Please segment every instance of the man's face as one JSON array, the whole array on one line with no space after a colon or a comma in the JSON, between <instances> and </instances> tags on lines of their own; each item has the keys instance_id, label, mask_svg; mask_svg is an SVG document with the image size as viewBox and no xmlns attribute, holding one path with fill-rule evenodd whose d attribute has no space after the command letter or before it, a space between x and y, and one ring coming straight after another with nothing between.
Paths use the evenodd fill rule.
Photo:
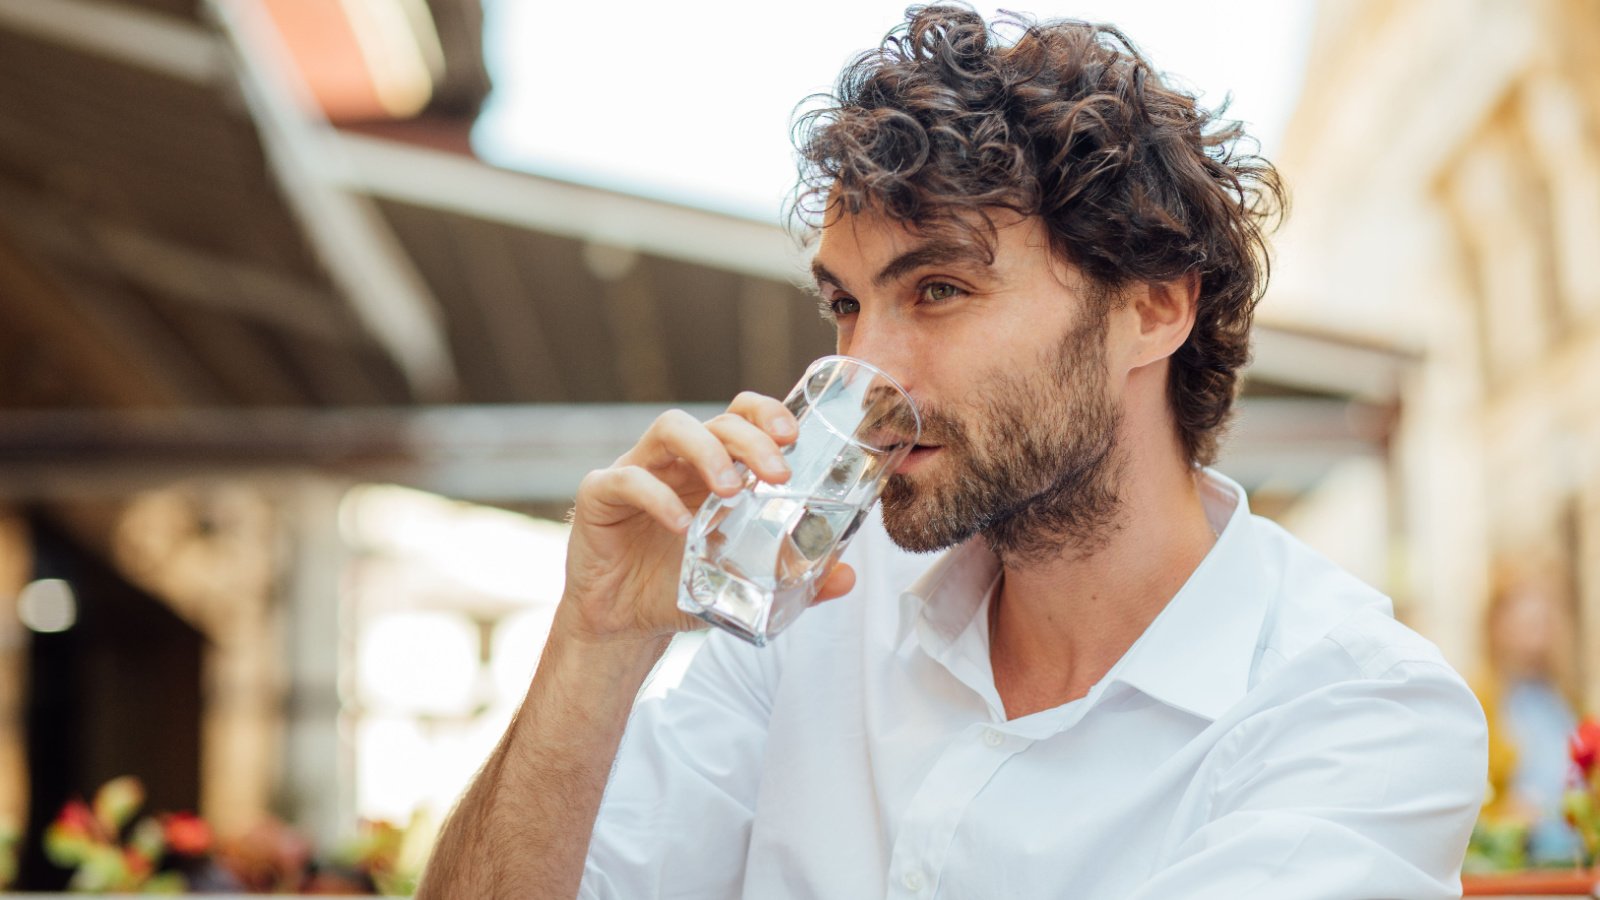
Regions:
<instances>
[{"instance_id":1,"label":"man's face","mask_svg":"<svg viewBox=\"0 0 1600 900\"><path fill-rule=\"evenodd\" d=\"M980 248L960 239L917 232L881 216L838 216L826 225L814 266L822 299L837 320L839 352L867 359L894 375L917 401L924 422L918 448L890 480L883 498L884 521L891 537L905 549L924 551L946 548L982 530L994 550L1009 558L1052 555L1070 546L1082 553L1109 535L1116 515L1116 436L1120 415L1106 367L1107 299L1094 297L1076 270L1053 258L1038 220L1019 220L999 228L992 264Z\"/></svg>"}]
</instances>

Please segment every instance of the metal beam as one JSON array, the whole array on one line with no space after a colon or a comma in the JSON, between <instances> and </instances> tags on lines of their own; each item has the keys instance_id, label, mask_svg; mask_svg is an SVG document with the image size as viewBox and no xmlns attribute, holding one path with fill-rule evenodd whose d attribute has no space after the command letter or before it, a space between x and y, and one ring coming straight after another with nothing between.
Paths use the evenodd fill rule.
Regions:
<instances>
[{"instance_id":1,"label":"metal beam","mask_svg":"<svg viewBox=\"0 0 1600 900\"><path fill-rule=\"evenodd\" d=\"M195 84L211 85L223 82L231 72L225 46L213 31L187 20L142 9L130 4L88 0L0 0L0 28L12 31Z\"/></svg>"},{"instance_id":2,"label":"metal beam","mask_svg":"<svg viewBox=\"0 0 1600 900\"><path fill-rule=\"evenodd\" d=\"M630 447L663 409L659 404L550 405L401 408L146 411L142 412L23 412L0 414L0 501L118 494L184 479L271 477L313 470L357 480L398 482L465 499L489 502L536 502L569 499L585 473L609 463ZM1223 455L1222 468L1248 483L1311 484L1341 458L1380 453L1389 420L1381 409L1341 400L1245 399L1239 423ZM683 407L702 420L719 413L720 406L700 404Z\"/></svg>"},{"instance_id":3,"label":"metal beam","mask_svg":"<svg viewBox=\"0 0 1600 900\"><path fill-rule=\"evenodd\" d=\"M313 470L355 480L399 482L458 498L488 502L532 502L570 498L584 474L613 460L633 444L664 407L648 405L551 405L531 406L436 407L417 410L380 408L352 409L191 410L180 412L21 412L0 414L0 500L116 496L185 479L274 478ZM721 408L698 405L683 407L702 419L715 415Z\"/></svg>"},{"instance_id":4,"label":"metal beam","mask_svg":"<svg viewBox=\"0 0 1600 900\"><path fill-rule=\"evenodd\" d=\"M542 232L661 256L788 283L808 279L801 250L780 226L493 167L469 157L346 132L338 138L338 152L326 156L327 176L353 191Z\"/></svg>"},{"instance_id":5,"label":"metal beam","mask_svg":"<svg viewBox=\"0 0 1600 900\"><path fill-rule=\"evenodd\" d=\"M332 277L366 327L394 359L420 399L446 400L456 393L454 370L433 300L377 214L361 200L317 179L312 161L333 151L324 141L333 129L310 119L315 114L302 89L297 98L294 72L281 48L272 46L271 24L254 5L233 0L211 0L207 7L232 43L208 28L185 20L102 0L0 0L0 27L202 85L225 85L237 80L261 136L267 159L291 206Z\"/></svg>"},{"instance_id":6,"label":"metal beam","mask_svg":"<svg viewBox=\"0 0 1600 900\"><path fill-rule=\"evenodd\" d=\"M1354 336L1282 322L1257 320L1253 336L1252 361L1244 378L1336 396L1351 397L1377 404L1393 402L1398 396L1405 374L1421 360L1420 354L1403 348L1388 346Z\"/></svg>"},{"instance_id":7,"label":"metal beam","mask_svg":"<svg viewBox=\"0 0 1600 900\"><path fill-rule=\"evenodd\" d=\"M1277 491L1299 494L1317 485L1339 462L1354 457L1383 457L1397 416L1395 407L1342 399L1271 397L1244 397L1238 402L1236 416L1224 439L1217 467L1249 489L1269 486Z\"/></svg>"},{"instance_id":8,"label":"metal beam","mask_svg":"<svg viewBox=\"0 0 1600 900\"><path fill-rule=\"evenodd\" d=\"M459 387L438 304L394 236L367 199L350 194L324 178L323 158L338 153L333 130L320 116L264 11L253 4L222 0L211 0L210 8L231 40L239 60L239 81L271 170L314 249L359 319L394 360L420 399L435 402L454 398ZM426 182L435 176L419 169L409 176Z\"/></svg>"}]
</instances>

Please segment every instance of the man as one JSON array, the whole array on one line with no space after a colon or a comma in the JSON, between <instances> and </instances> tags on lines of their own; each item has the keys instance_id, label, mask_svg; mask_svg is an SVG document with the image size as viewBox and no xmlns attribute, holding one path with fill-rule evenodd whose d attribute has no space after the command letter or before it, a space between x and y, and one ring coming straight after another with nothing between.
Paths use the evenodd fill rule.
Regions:
<instances>
[{"instance_id":1,"label":"man","mask_svg":"<svg viewBox=\"0 0 1600 900\"><path fill-rule=\"evenodd\" d=\"M788 477L777 449L794 438L794 420L775 399L746 394L707 424L668 412L615 465L587 477L576 500L564 600L522 710L444 829L419 897L723 897L1424 898L1456 896L1458 868L1484 785L1485 725L1470 692L1430 645L1392 620L1388 602L1249 511L1241 488L1208 468L1246 356L1250 316L1266 280L1261 227L1280 193L1272 167L1233 148L1240 134L1167 85L1115 30L1075 23L1009 24L1020 33L1006 41L965 8L913 8L906 24L844 72L831 107L802 118L800 217L821 227L813 269L841 351L882 366L915 397L924 416L923 438L885 492L882 523L898 545L920 551L952 548L903 596L858 593L817 607L765 650L713 633L677 688L634 705L634 696L674 632L697 624L673 608L684 526L707 492L734 493L736 461L773 483ZM855 574L841 565L824 582L824 599L849 593Z\"/></svg>"}]
</instances>

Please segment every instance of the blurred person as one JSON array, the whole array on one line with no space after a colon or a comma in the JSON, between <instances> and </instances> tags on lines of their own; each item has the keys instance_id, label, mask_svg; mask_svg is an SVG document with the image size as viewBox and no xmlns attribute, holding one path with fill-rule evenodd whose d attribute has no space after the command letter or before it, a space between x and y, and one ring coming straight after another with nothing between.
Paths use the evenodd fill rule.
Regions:
<instances>
[{"instance_id":1,"label":"blurred person","mask_svg":"<svg viewBox=\"0 0 1600 900\"><path fill-rule=\"evenodd\" d=\"M1565 820L1561 800L1573 774L1567 741L1578 723L1572 700L1576 695L1576 665L1571 639L1572 622L1558 581L1545 566L1502 564L1497 570L1485 619L1485 666L1472 682L1489 719L1490 789L1483 815L1491 820L1522 822L1528 827L1527 860L1534 865L1574 864L1581 859L1579 838Z\"/></svg>"},{"instance_id":2,"label":"blurred person","mask_svg":"<svg viewBox=\"0 0 1600 900\"><path fill-rule=\"evenodd\" d=\"M520 712L447 821L418 897L900 897L1251 898L1458 897L1460 863L1485 787L1485 722L1473 694L1430 644L1393 620L1389 601L1250 511L1242 488L1210 467L1246 359L1252 311L1266 283L1264 232L1282 201L1276 170L1239 147L1242 128L1201 109L1111 27L1009 18L993 27L965 7L922 7L843 72L827 107L800 117L797 219L821 232L812 268L840 350L881 366L912 394L924 414L921 442L892 478L880 508L887 533L903 548L944 554L899 596L856 592L850 566L833 569L816 606L766 649L712 632L675 689L634 701L673 633L699 625L674 607L685 526L706 495L737 492L736 461L772 483L788 478L779 449L794 439L796 422L778 400L745 393L709 423L668 411L614 465L585 477L573 512L565 591L549 641Z\"/></svg>"}]
</instances>

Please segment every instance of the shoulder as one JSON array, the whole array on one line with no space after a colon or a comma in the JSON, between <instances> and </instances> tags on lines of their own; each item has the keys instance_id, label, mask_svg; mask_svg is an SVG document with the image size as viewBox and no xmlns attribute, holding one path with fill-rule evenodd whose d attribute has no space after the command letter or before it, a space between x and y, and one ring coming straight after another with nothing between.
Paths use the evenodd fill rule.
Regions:
<instances>
[{"instance_id":1,"label":"shoulder","mask_svg":"<svg viewBox=\"0 0 1600 900\"><path fill-rule=\"evenodd\" d=\"M1252 758L1267 755L1337 756L1348 771L1370 763L1388 772L1404 757L1474 790L1481 786L1486 728L1483 710L1466 683L1432 642L1394 619L1389 599L1268 521L1255 518L1253 525L1268 602L1248 692L1227 718L1229 756Z\"/></svg>"},{"instance_id":2,"label":"shoulder","mask_svg":"<svg viewBox=\"0 0 1600 900\"><path fill-rule=\"evenodd\" d=\"M1391 599L1300 541L1269 520L1253 516L1252 524L1269 606L1258 645L1259 659L1255 681L1267 680L1289 667L1301 667L1318 662L1343 672L1326 674L1361 679L1382 678L1396 668L1437 670L1438 676L1466 686L1433 643L1395 619Z\"/></svg>"},{"instance_id":3,"label":"shoulder","mask_svg":"<svg viewBox=\"0 0 1600 900\"><path fill-rule=\"evenodd\" d=\"M1430 641L1394 618L1389 598L1268 521L1255 518L1253 527L1269 600L1247 698L1238 711L1243 739L1247 741L1286 723L1321 742L1336 744L1387 734L1391 754L1414 749L1423 757L1442 760L1437 754L1457 753L1460 772L1480 772L1487 727L1483 709L1463 678Z\"/></svg>"}]
</instances>

